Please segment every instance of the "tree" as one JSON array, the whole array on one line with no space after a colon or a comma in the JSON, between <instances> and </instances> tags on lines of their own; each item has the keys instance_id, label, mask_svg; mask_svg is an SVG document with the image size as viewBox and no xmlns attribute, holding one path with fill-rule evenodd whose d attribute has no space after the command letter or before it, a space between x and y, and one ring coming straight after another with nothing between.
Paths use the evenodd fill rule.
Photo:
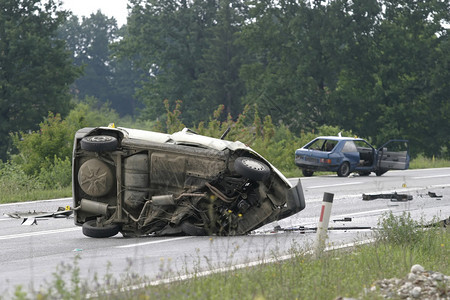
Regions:
<instances>
[{"instance_id":1,"label":"tree","mask_svg":"<svg viewBox=\"0 0 450 300\"><path fill-rule=\"evenodd\" d=\"M242 64L245 59L245 50L242 44L238 43L238 38L247 18L247 7L238 1L223 0L217 2L216 22L207 28L208 42L206 48L202 50L203 55L201 61L202 70L199 77L196 81L196 85L199 90L197 94L201 95L204 101L202 107L206 108L205 111L211 112L219 105L224 104L226 113L236 117L242 109L242 98L245 92L244 85L239 73Z\"/></svg>"},{"instance_id":2,"label":"tree","mask_svg":"<svg viewBox=\"0 0 450 300\"><path fill-rule=\"evenodd\" d=\"M65 49L64 41L57 39L56 34L57 27L63 22L67 12L60 10L60 2L51 0L43 2L36 0L3 0L0 12L0 159L5 160L11 143L9 137L10 132L18 131L35 130L50 110L61 115L67 114L70 108L69 86L77 76L77 69L73 67L69 56Z\"/></svg>"},{"instance_id":3,"label":"tree","mask_svg":"<svg viewBox=\"0 0 450 300\"><path fill-rule=\"evenodd\" d=\"M329 101L330 93L335 89L340 72L347 61L347 49L354 45L353 34L349 27L353 21L350 14L351 6L347 1L281 1L266 0L258 2L251 11L251 15L253 22L243 29L242 42L250 51L253 55L253 59L243 66L242 72L247 88L246 103L257 103L261 111L266 114L270 114L277 121L282 121L290 127L294 132L298 132L303 128L313 128L330 122L328 112L330 108Z\"/></svg>"},{"instance_id":4,"label":"tree","mask_svg":"<svg viewBox=\"0 0 450 300\"><path fill-rule=\"evenodd\" d=\"M346 128L350 128L362 135L373 137L375 143L379 145L392 138L405 138L409 140L413 154L424 153L429 156L442 154L448 155L449 142L448 133L450 126L448 117L449 107L448 34L448 30L443 28L442 24L449 21L450 4L439 1L388 0L380 2L379 22L375 24L365 40L367 46L357 52L365 55L356 57L358 65L348 64L340 76L335 98L334 110L337 114L336 123Z\"/></svg>"},{"instance_id":5,"label":"tree","mask_svg":"<svg viewBox=\"0 0 450 300\"><path fill-rule=\"evenodd\" d=\"M219 0L209 0L179 1L133 0L128 26L129 33L120 44L120 55L128 55L145 73L138 96L145 108L142 112L141 118L156 119L164 114L163 100L167 99L172 106L178 99L183 101L183 123L190 124L203 120L220 104L225 104L227 111L237 114L241 108L241 101L244 91L242 82L239 76L239 70L243 57L242 46L235 43L239 31L245 20L245 7L241 1Z\"/></svg>"},{"instance_id":6,"label":"tree","mask_svg":"<svg viewBox=\"0 0 450 300\"><path fill-rule=\"evenodd\" d=\"M80 20L77 16L71 16L59 29L59 36L67 41L67 48L72 54L75 65L83 68L83 75L77 79L72 87L72 94L78 98L83 99L88 96L92 96L98 99L103 103L110 102L111 106L122 115L134 115L136 106L133 94L136 86L135 82L139 77L138 73L133 70L128 60L122 60L113 55L112 47L116 41L120 39L121 35L126 32L125 29L119 30L115 18L110 18L98 11L88 17L84 17Z\"/></svg>"}]
</instances>

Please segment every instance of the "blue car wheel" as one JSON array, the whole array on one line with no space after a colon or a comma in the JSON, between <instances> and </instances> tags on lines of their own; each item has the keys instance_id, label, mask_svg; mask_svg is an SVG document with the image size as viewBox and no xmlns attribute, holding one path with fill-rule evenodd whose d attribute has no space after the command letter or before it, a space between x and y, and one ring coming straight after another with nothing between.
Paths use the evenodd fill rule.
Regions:
<instances>
[{"instance_id":1,"label":"blue car wheel","mask_svg":"<svg viewBox=\"0 0 450 300\"><path fill-rule=\"evenodd\" d=\"M343 162L340 166L337 172L338 176L341 177L345 177L349 176L350 172L350 164L347 162Z\"/></svg>"}]
</instances>

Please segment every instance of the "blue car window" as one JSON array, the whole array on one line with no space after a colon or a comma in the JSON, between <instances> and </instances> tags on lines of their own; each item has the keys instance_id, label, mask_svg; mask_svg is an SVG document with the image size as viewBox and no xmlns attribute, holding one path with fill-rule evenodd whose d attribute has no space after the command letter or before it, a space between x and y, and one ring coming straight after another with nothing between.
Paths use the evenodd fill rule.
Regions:
<instances>
[{"instance_id":1,"label":"blue car window","mask_svg":"<svg viewBox=\"0 0 450 300\"><path fill-rule=\"evenodd\" d=\"M323 150L329 152L333 150L333 149L336 145L336 141L332 141L328 140L325 144L325 149Z\"/></svg>"},{"instance_id":2,"label":"blue car window","mask_svg":"<svg viewBox=\"0 0 450 300\"><path fill-rule=\"evenodd\" d=\"M357 149L355 143L352 141L346 141L344 147L342 148L342 152L344 153L353 152L357 152Z\"/></svg>"},{"instance_id":3,"label":"blue car window","mask_svg":"<svg viewBox=\"0 0 450 300\"><path fill-rule=\"evenodd\" d=\"M318 139L312 143L308 146L305 148L312 150L317 150L321 151L324 144L325 140L321 139Z\"/></svg>"}]
</instances>

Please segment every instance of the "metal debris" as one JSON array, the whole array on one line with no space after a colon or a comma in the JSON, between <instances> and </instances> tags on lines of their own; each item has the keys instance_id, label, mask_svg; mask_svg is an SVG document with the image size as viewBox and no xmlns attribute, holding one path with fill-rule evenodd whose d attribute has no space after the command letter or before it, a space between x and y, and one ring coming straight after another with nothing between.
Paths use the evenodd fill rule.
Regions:
<instances>
[{"instance_id":1,"label":"metal debris","mask_svg":"<svg viewBox=\"0 0 450 300\"><path fill-rule=\"evenodd\" d=\"M22 223L22 225L37 225L37 219L52 218L67 218L71 215L73 214L73 210L69 207L63 208L59 207L57 211L57 212L41 214L29 217L24 217Z\"/></svg>"},{"instance_id":2,"label":"metal debris","mask_svg":"<svg viewBox=\"0 0 450 300\"><path fill-rule=\"evenodd\" d=\"M350 217L345 217L342 219L336 219L332 221L334 222L351 222L352 220L352 218Z\"/></svg>"},{"instance_id":3,"label":"metal debris","mask_svg":"<svg viewBox=\"0 0 450 300\"><path fill-rule=\"evenodd\" d=\"M428 192L428 196L432 198L441 198L444 196L440 195L435 194L437 193L432 192Z\"/></svg>"},{"instance_id":4,"label":"metal debris","mask_svg":"<svg viewBox=\"0 0 450 300\"><path fill-rule=\"evenodd\" d=\"M390 199L391 201L398 202L403 202L410 201L413 199L412 195L403 194L399 194L395 192L396 193L386 194L363 194L362 196L364 201L365 200L366 201L378 199Z\"/></svg>"}]
</instances>

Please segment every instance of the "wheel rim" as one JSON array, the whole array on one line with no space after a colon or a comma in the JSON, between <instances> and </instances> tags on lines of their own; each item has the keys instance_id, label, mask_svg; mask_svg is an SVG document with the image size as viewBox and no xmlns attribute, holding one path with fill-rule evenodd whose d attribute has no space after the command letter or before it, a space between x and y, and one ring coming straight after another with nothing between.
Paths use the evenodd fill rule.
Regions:
<instances>
[{"instance_id":1,"label":"wheel rim","mask_svg":"<svg viewBox=\"0 0 450 300\"><path fill-rule=\"evenodd\" d=\"M265 170L265 166L259 163L258 161L254 160L250 160L244 159L246 160L242 160L242 163L247 167L251 169L261 171Z\"/></svg>"},{"instance_id":2,"label":"wheel rim","mask_svg":"<svg viewBox=\"0 0 450 300\"><path fill-rule=\"evenodd\" d=\"M340 167L338 173L339 176L345 177L349 175L350 171L350 167L348 163L346 162L344 162Z\"/></svg>"},{"instance_id":3,"label":"wheel rim","mask_svg":"<svg viewBox=\"0 0 450 300\"><path fill-rule=\"evenodd\" d=\"M112 140L113 138L114 137L106 136L91 136L93 137L89 137L88 139L93 142L107 142Z\"/></svg>"}]
</instances>

